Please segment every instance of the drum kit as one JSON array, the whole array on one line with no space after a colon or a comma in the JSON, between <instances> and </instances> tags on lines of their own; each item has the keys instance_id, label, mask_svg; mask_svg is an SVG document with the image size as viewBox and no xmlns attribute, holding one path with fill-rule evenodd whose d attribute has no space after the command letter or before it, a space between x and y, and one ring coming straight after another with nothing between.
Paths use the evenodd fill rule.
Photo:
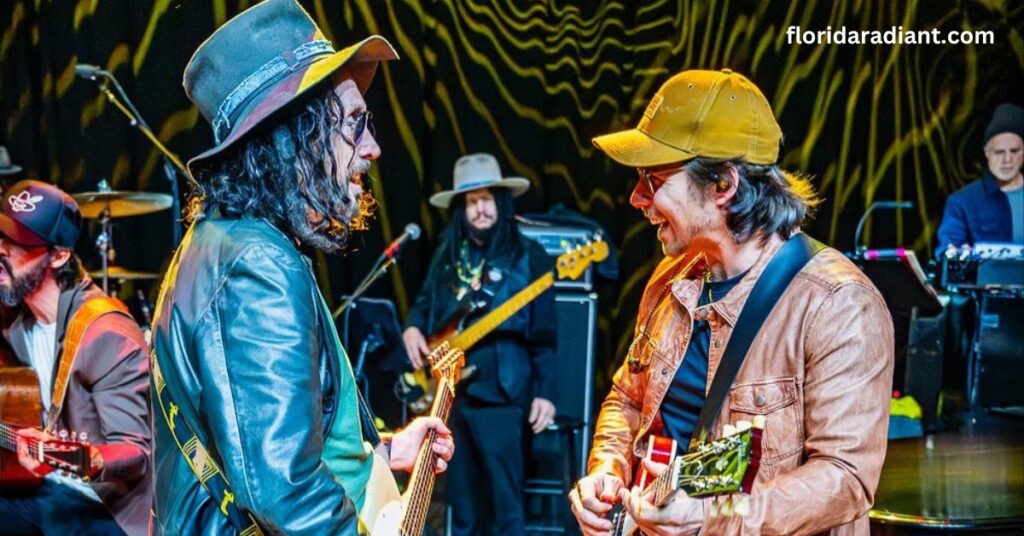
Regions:
<instances>
[{"instance_id":1,"label":"drum kit","mask_svg":"<svg viewBox=\"0 0 1024 536\"><path fill-rule=\"evenodd\" d=\"M102 287L105 292L110 293L110 282L154 280L160 276L156 273L133 271L114 265L116 255L113 245L113 219L137 216L158 212L170 208L174 202L171 195L160 193L112 190L106 180L100 180L97 191L77 193L71 195L78 204L83 217L97 220L102 228L95 242L101 258L101 268L90 272L91 277L102 281Z\"/></svg>"}]
</instances>

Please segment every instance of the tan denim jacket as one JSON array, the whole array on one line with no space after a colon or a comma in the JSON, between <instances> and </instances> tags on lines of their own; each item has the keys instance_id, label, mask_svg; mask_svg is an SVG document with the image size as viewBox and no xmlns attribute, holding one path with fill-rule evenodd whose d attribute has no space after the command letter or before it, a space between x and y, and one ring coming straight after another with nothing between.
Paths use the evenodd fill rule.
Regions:
<instances>
[{"instance_id":1,"label":"tan denim jacket","mask_svg":"<svg viewBox=\"0 0 1024 536\"><path fill-rule=\"evenodd\" d=\"M719 415L714 434L719 435L724 424L766 416L761 465L750 500L751 510L747 517L710 517L695 511L686 532L706 534L816 534L830 530L833 535L869 534L867 513L872 503L885 456L894 354L893 324L883 299L867 277L839 252L828 247L813 258L794 279L755 339ZM660 430L660 405L683 358L691 334L693 317L708 319L711 331L707 385L711 383L737 318L757 279L784 241L774 236L752 269L723 299L701 308L696 307L703 283L698 269L679 275L688 258L664 258L650 279L641 302L634 342L626 359L639 359L642 370L632 373L625 362L618 370L597 422L588 472L609 472L629 483L635 470L634 457L642 457L650 430ZM642 332L652 334L648 345Z\"/></svg>"}]
</instances>

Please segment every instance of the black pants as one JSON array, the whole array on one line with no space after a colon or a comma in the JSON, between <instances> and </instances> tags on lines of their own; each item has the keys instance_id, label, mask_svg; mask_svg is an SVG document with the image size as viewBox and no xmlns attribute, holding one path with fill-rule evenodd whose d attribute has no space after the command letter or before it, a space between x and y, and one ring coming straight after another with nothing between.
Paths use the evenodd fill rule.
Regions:
<instances>
[{"instance_id":1,"label":"black pants","mask_svg":"<svg viewBox=\"0 0 1024 536\"><path fill-rule=\"evenodd\" d=\"M488 534L495 536L525 534L525 520L523 504L524 475L524 436L527 405L498 406L476 404L470 398L457 399L448 423L457 445L447 473L447 494L452 513L453 534L457 536Z\"/></svg>"},{"instance_id":2,"label":"black pants","mask_svg":"<svg viewBox=\"0 0 1024 536\"><path fill-rule=\"evenodd\" d=\"M90 535L115 536L124 534L103 504L87 497L78 491L50 480L44 480L40 488L36 490L20 492L9 491L0 497L0 535Z\"/></svg>"}]
</instances>

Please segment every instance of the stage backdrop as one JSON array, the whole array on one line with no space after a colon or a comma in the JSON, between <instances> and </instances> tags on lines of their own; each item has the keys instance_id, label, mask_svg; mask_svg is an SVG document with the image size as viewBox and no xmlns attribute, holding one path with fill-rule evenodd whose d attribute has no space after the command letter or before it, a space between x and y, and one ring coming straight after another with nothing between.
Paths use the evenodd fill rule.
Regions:
<instances>
[{"instance_id":1,"label":"stage backdrop","mask_svg":"<svg viewBox=\"0 0 1024 536\"><path fill-rule=\"evenodd\" d=\"M453 161L465 152L495 152L507 173L527 177L533 186L520 202L522 212L540 211L558 202L600 221L617 246L622 277L601 285L599 395L630 340L636 307L647 276L662 254L652 229L627 202L636 171L617 165L591 147L592 136L633 126L653 92L672 74L685 68L732 69L747 75L765 91L786 134L781 159L783 167L811 175L826 201L808 231L842 250L850 250L854 225L866 206L878 198L913 201L914 209L877 215L867 234L874 246L909 246L927 258L947 195L974 178L983 166L981 134L995 104L1020 95L1024 54L1021 35L1023 3L997 0L873 1L655 1L305 0L301 1L338 47L375 33L388 37L403 59L383 66L367 96L383 151L371 185L381 204L374 227L355 242L356 252L316 263L325 294L332 303L360 279L383 247L410 222L419 222L425 235L405 252L399 265L370 294L393 298L403 314L418 288L447 215L427 205L429 195L450 186ZM193 51L217 26L253 3L245 0L0 0L0 140L30 176L54 182L71 192L91 190L104 178L117 189L170 192L157 152L100 94L95 83L74 77L76 63L96 64L114 73L161 140L184 159L211 145L210 129L181 91L181 74ZM992 31L993 45L799 45L786 42L790 25L804 29L891 30ZM138 270L160 271L171 253L173 214L167 213L117 221L115 240L121 265ZM91 264L97 261L91 245L97 231L92 227L78 249Z\"/></svg>"}]
</instances>

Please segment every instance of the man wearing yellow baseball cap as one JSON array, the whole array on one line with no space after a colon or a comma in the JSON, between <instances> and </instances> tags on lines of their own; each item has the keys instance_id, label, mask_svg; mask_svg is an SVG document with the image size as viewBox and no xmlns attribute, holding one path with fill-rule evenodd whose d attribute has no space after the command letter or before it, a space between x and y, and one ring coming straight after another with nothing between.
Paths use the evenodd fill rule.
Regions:
<instances>
[{"instance_id":1,"label":"man wearing yellow baseball cap","mask_svg":"<svg viewBox=\"0 0 1024 536\"><path fill-rule=\"evenodd\" d=\"M646 285L633 340L599 416L587 473L569 494L572 508L586 535L636 526L650 533L798 533L869 534L867 517L884 459L893 362L893 327L885 303L870 281L842 254L807 237L799 229L818 201L806 178L782 171L777 164L782 133L765 96L748 78L727 69L720 71L687 70L674 76L662 86L646 108L636 128L594 138L594 145L619 163L637 168L639 177L630 201L656 228L665 256ZM637 488L634 473L642 466L655 475L665 467L639 463L654 435L675 442L678 454L719 437L723 426L752 420L758 432L750 434L754 469L731 474L733 491L749 492L749 501L735 508L746 516L711 515L717 505L701 490L684 483L681 492L656 497ZM618 515L608 515L620 499L626 508Z\"/></svg>"}]
</instances>

